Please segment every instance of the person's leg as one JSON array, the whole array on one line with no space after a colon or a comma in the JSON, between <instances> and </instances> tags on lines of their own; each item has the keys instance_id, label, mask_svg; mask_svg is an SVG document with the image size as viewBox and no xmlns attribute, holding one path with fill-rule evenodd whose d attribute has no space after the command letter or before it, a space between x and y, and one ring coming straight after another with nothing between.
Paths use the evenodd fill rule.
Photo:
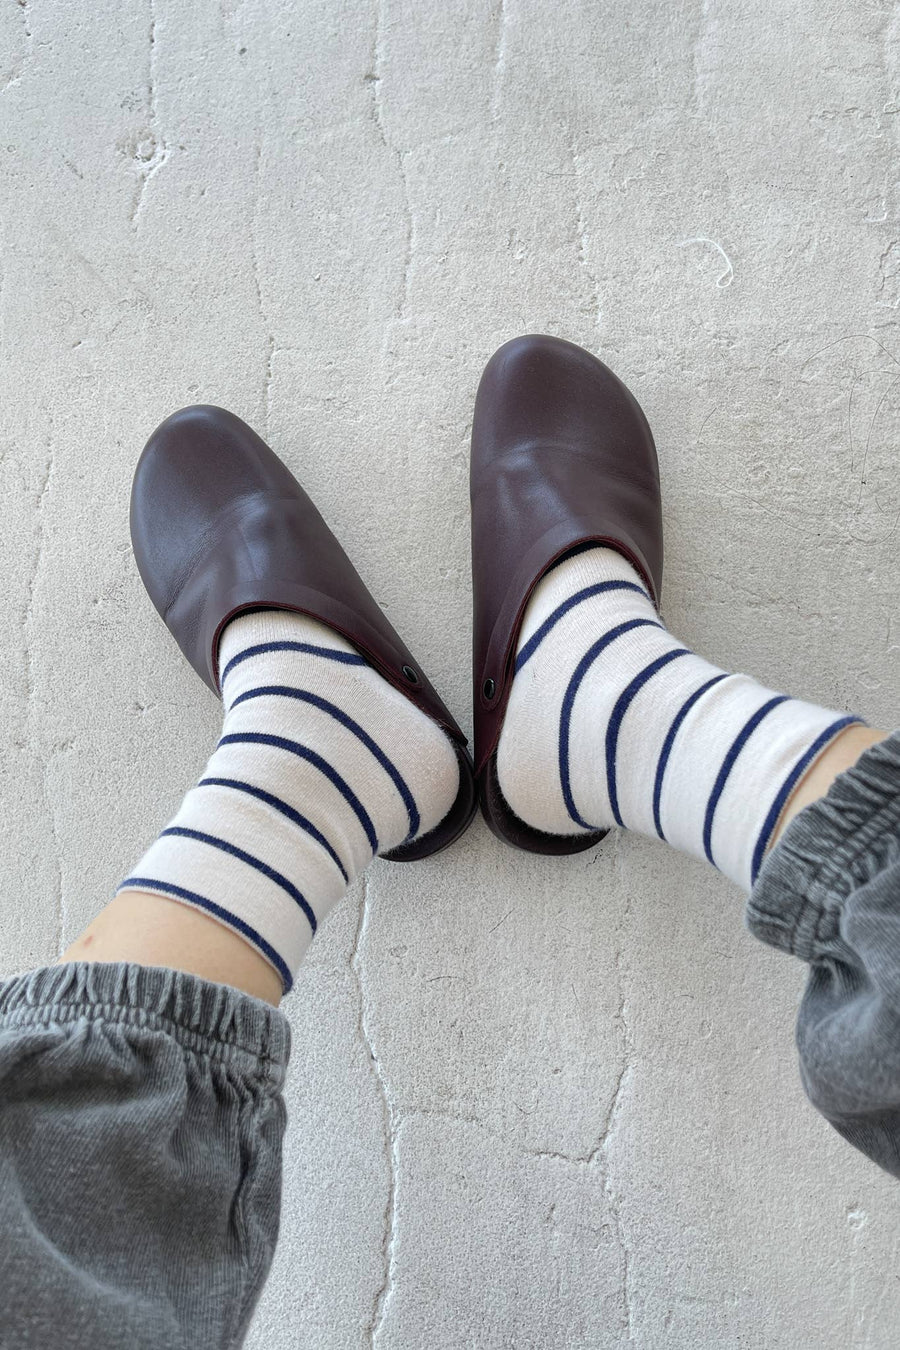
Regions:
<instances>
[{"instance_id":1,"label":"person's leg","mask_svg":"<svg viewBox=\"0 0 900 1350\"><path fill-rule=\"evenodd\" d=\"M894 1175L900 1177L900 737L869 728L853 717L779 695L743 675L728 675L684 648L662 626L641 579L619 553L594 548L564 561L541 580L526 611L520 635L515 676L496 758L500 785L512 809L537 830L569 834L620 824L666 840L694 856L706 858L750 892L747 921L755 936L807 961L812 968L797 1027L803 1081L812 1101L841 1133Z\"/></svg>"},{"instance_id":2,"label":"person's leg","mask_svg":"<svg viewBox=\"0 0 900 1350\"><path fill-rule=\"evenodd\" d=\"M126 962L76 962L45 968L0 983L0 1342L29 1350L58 1345L71 1350L180 1350L189 1346L240 1346L272 1259L279 1223L284 1106L281 1091L289 1053L289 1027L281 1012L231 987L179 971Z\"/></svg>"},{"instance_id":3,"label":"person's leg","mask_svg":"<svg viewBox=\"0 0 900 1350\"><path fill-rule=\"evenodd\" d=\"M497 752L498 784L512 811L528 825L547 834L582 835L618 825L661 838L681 850L709 861L749 891L790 796L802 778L857 718L784 696L741 674L728 674L682 646L662 625L642 579L622 555L608 548L593 548L564 560L538 583L520 629L515 673Z\"/></svg>"},{"instance_id":4,"label":"person's leg","mask_svg":"<svg viewBox=\"0 0 900 1350\"><path fill-rule=\"evenodd\" d=\"M747 905L747 924L755 937L808 963L811 970L798 1017L797 1035L802 1081L811 1101L844 1137L894 1176L900 1178L900 733L855 746L847 735L830 756L797 792L796 810L767 857ZM830 773L834 775L824 794L810 800ZM859 757L847 763L855 748Z\"/></svg>"},{"instance_id":5,"label":"person's leg","mask_svg":"<svg viewBox=\"0 0 900 1350\"><path fill-rule=\"evenodd\" d=\"M243 615L226 627L220 646L225 714L223 733L199 783L102 913L54 966L0 984L0 1272L4 1318L20 1346L155 1347L240 1344L270 1265L277 1235L284 1108L281 1092L289 1048L288 1025L274 1005L290 985L318 924L374 855L427 832L445 816L458 790L457 756L440 727L386 682L334 632L303 616L272 611Z\"/></svg>"},{"instance_id":6,"label":"person's leg","mask_svg":"<svg viewBox=\"0 0 900 1350\"><path fill-rule=\"evenodd\" d=\"M63 954L60 962L132 962L146 966L165 967L192 973L210 981L231 986L277 1007L283 995L282 981L269 962L235 931L200 911L151 893L136 891L120 891Z\"/></svg>"},{"instance_id":7,"label":"person's leg","mask_svg":"<svg viewBox=\"0 0 900 1350\"><path fill-rule=\"evenodd\" d=\"M338 633L305 616L277 610L241 615L226 627L219 647L225 715L221 739L198 784L187 795L178 813L121 885L115 898L65 954L64 960L133 960L176 967L239 987L274 1004L286 992L319 923L375 854L427 833L447 814L458 788L458 762L449 740L439 726L383 679Z\"/></svg>"}]
</instances>

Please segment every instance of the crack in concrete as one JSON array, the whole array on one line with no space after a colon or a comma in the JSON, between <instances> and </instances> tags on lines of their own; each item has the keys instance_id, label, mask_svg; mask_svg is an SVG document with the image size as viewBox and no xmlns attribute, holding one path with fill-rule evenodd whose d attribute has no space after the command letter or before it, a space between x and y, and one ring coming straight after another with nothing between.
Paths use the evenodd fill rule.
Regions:
<instances>
[{"instance_id":1,"label":"crack in concrete","mask_svg":"<svg viewBox=\"0 0 900 1350\"><path fill-rule=\"evenodd\" d=\"M409 151L400 149L388 136L384 112L382 85L383 80L382 71L383 62L382 39L384 27L384 0L376 0L374 29L370 58L370 70L365 78L371 89L371 117L382 146L394 158L399 176L403 205L405 233L403 265L398 294L394 309L394 317L402 322L406 320L409 303L411 272L415 238L415 222L412 210L405 160Z\"/></svg>"},{"instance_id":2,"label":"crack in concrete","mask_svg":"<svg viewBox=\"0 0 900 1350\"><path fill-rule=\"evenodd\" d=\"M692 103L697 116L704 114L706 103L706 87L708 76L708 70L704 68L711 31L710 12L710 0L701 0L699 8L699 19L696 36L691 46L692 68Z\"/></svg>"},{"instance_id":3,"label":"crack in concrete","mask_svg":"<svg viewBox=\"0 0 900 1350\"><path fill-rule=\"evenodd\" d=\"M381 92L381 43L384 18L383 9L383 0L376 0L375 9L375 20L370 61L370 72L366 78L372 89L372 118L382 144L386 149L391 149L386 133L383 112Z\"/></svg>"},{"instance_id":4,"label":"crack in concrete","mask_svg":"<svg viewBox=\"0 0 900 1350\"><path fill-rule=\"evenodd\" d=\"M369 1345L375 1345L383 1327L394 1284L394 1258L396 1215L396 1193L399 1165L397 1146L400 1122L392 1102L381 1063L375 1049L368 1021L362 968L361 947L369 926L368 883L364 875L362 882L363 896L350 964L356 981L359 999L358 1033L369 1058L381 1105L384 1133L384 1146L388 1176L388 1195L385 1207L384 1228L382 1241L383 1279L374 1296L368 1331Z\"/></svg>"},{"instance_id":5,"label":"crack in concrete","mask_svg":"<svg viewBox=\"0 0 900 1350\"><path fill-rule=\"evenodd\" d=\"M35 507L38 524L38 538L28 582L26 586L23 625L26 682L27 716L31 715L34 692L32 645L30 636L33 622L33 599L37 578L44 555L45 529L45 504L54 468L54 454L50 446L37 495Z\"/></svg>"},{"instance_id":6,"label":"crack in concrete","mask_svg":"<svg viewBox=\"0 0 900 1350\"><path fill-rule=\"evenodd\" d=\"M66 936L68 929L68 915L62 878L62 850L56 823L56 814L50 789L49 777L51 765L61 751L55 750L51 756L44 757L42 764L42 790L53 844L55 877L57 889L57 921L55 937L55 948L57 961L61 957L67 945Z\"/></svg>"},{"instance_id":7,"label":"crack in concrete","mask_svg":"<svg viewBox=\"0 0 900 1350\"><path fill-rule=\"evenodd\" d=\"M7 343L6 334L6 306L5 301L6 297L7 275L6 243L5 234L0 230L0 354L5 356ZM5 457L5 449L0 457Z\"/></svg>"},{"instance_id":8,"label":"crack in concrete","mask_svg":"<svg viewBox=\"0 0 900 1350\"><path fill-rule=\"evenodd\" d=\"M598 1149L596 1157L600 1163L603 1190L606 1196L613 1225L622 1258L622 1286L621 1291L623 1326L628 1343L633 1340L633 1303L631 1285L631 1252L625 1237L622 1221L621 1200L611 1178L608 1153L609 1143L613 1135L625 1080L630 1074L631 1064L626 1056L615 1091L607 1129Z\"/></svg>"},{"instance_id":9,"label":"crack in concrete","mask_svg":"<svg viewBox=\"0 0 900 1350\"><path fill-rule=\"evenodd\" d=\"M253 210L251 214L250 225L251 259L251 274L253 282L259 318L265 324L266 317L263 304L260 269L257 241L257 230L256 226L258 210L260 177L261 146L257 146L254 168Z\"/></svg>"},{"instance_id":10,"label":"crack in concrete","mask_svg":"<svg viewBox=\"0 0 900 1350\"><path fill-rule=\"evenodd\" d=\"M55 469L55 457L51 441L48 445L48 455L36 497L37 539L25 593L22 624L26 693L26 711L23 728L23 740L27 750L30 746L35 708L34 703L36 691L34 675L34 595L38 577L45 558L46 502ZM57 956L61 955L66 922L62 883L61 852L49 784L50 756L41 756L41 793L53 843L53 855L57 897L55 945Z\"/></svg>"},{"instance_id":11,"label":"crack in concrete","mask_svg":"<svg viewBox=\"0 0 900 1350\"><path fill-rule=\"evenodd\" d=\"M606 1122L598 1139L585 1154L571 1154L555 1149L534 1148L514 1140L510 1134L493 1128L483 1118L463 1113L428 1107L410 1107L404 1113L404 1120L414 1116L466 1125L482 1130L493 1139L507 1145L511 1143L518 1153L524 1156L556 1161L580 1168L596 1168L614 1125L625 1080L630 1074L631 1065L625 1060L617 1078Z\"/></svg>"},{"instance_id":12,"label":"crack in concrete","mask_svg":"<svg viewBox=\"0 0 900 1350\"><path fill-rule=\"evenodd\" d=\"M594 324L598 331L602 328L602 301L599 280L588 261L588 242L583 197L580 189L581 185L580 157L577 153L573 134L570 143L570 154L573 170L573 196L575 211L579 262L590 283L594 310Z\"/></svg>"},{"instance_id":13,"label":"crack in concrete","mask_svg":"<svg viewBox=\"0 0 900 1350\"><path fill-rule=\"evenodd\" d=\"M269 435L271 387L273 375L273 362L275 354L275 345L273 335L269 334L267 341L267 351L263 393L263 421L265 438L268 439Z\"/></svg>"},{"instance_id":14,"label":"crack in concrete","mask_svg":"<svg viewBox=\"0 0 900 1350\"><path fill-rule=\"evenodd\" d=\"M880 299L875 303L882 308L896 309L900 303L900 286L897 281L900 277L900 241L895 239L890 241L881 253L879 259L877 288L882 297L888 292L888 299Z\"/></svg>"},{"instance_id":15,"label":"crack in concrete","mask_svg":"<svg viewBox=\"0 0 900 1350\"><path fill-rule=\"evenodd\" d=\"M618 1019L622 1041L622 1065L614 1091L603 1135L596 1148L596 1156L602 1167L602 1182L622 1257L622 1310L624 1330L627 1342L633 1342L633 1306L631 1286L631 1251L625 1238L621 1210L621 1198L613 1183L610 1166L609 1148L615 1129L621 1105L624 1086L632 1068L633 1041L623 969L623 942L626 934L631 911L629 894L626 888L624 907L619 927L620 931L615 957L615 967L619 997ZM621 886L620 833L615 832L613 869Z\"/></svg>"},{"instance_id":16,"label":"crack in concrete","mask_svg":"<svg viewBox=\"0 0 900 1350\"><path fill-rule=\"evenodd\" d=\"M502 97L502 85L506 67L507 32L508 26L508 0L499 0L497 20L497 33L495 45L491 92L490 111L492 121L496 121L499 116Z\"/></svg>"},{"instance_id":17,"label":"crack in concrete","mask_svg":"<svg viewBox=\"0 0 900 1350\"><path fill-rule=\"evenodd\" d=\"M149 43L148 60L148 74L145 105L148 117L151 121L155 120L156 114L156 92L155 69L156 47L156 25L155 0L148 0L150 21L148 39Z\"/></svg>"},{"instance_id":18,"label":"crack in concrete","mask_svg":"<svg viewBox=\"0 0 900 1350\"><path fill-rule=\"evenodd\" d=\"M400 293L396 307L396 316L401 322L406 320L409 303L412 261L413 260L415 233L415 222L412 210L405 164L405 152L395 151L400 176L403 196L405 224L405 253Z\"/></svg>"},{"instance_id":19,"label":"crack in concrete","mask_svg":"<svg viewBox=\"0 0 900 1350\"><path fill-rule=\"evenodd\" d=\"M132 205L131 218L132 229L136 231L145 200L148 185L168 160L168 150L165 141L157 138L157 128L158 118L156 69L157 57L155 0L148 0L149 15L148 50L148 70L145 94L145 110L147 121L147 136L138 141L134 155L141 163L139 178Z\"/></svg>"},{"instance_id":20,"label":"crack in concrete","mask_svg":"<svg viewBox=\"0 0 900 1350\"><path fill-rule=\"evenodd\" d=\"M542 1160L553 1161L580 1168L596 1168L596 1145L586 1154L568 1154L559 1150L534 1148L514 1140L510 1134L494 1129L483 1119L462 1113L427 1107L411 1107L404 1114L404 1119L415 1117L447 1121L480 1129L492 1139L507 1146L511 1144L520 1156Z\"/></svg>"},{"instance_id":21,"label":"crack in concrete","mask_svg":"<svg viewBox=\"0 0 900 1350\"><path fill-rule=\"evenodd\" d=\"M264 330L269 328L269 320L263 297L262 274L258 243L258 210L260 193L262 144L258 143L256 149L253 176L253 209L250 221L251 272L259 319ZM274 357L280 349L276 347L274 334L271 330L267 333L261 397L261 410L264 439L268 439L270 431L271 391Z\"/></svg>"},{"instance_id":22,"label":"crack in concrete","mask_svg":"<svg viewBox=\"0 0 900 1350\"><path fill-rule=\"evenodd\" d=\"M18 6L22 12L23 34L26 40L25 49L20 59L14 64L9 76L0 89L1 94L20 83L25 70L33 57L34 51L33 34L30 23L29 0L17 0Z\"/></svg>"},{"instance_id":23,"label":"crack in concrete","mask_svg":"<svg viewBox=\"0 0 900 1350\"><path fill-rule=\"evenodd\" d=\"M609 1147L617 1126L624 1096L624 1090L633 1068L633 1038L623 966L623 940L631 913L630 900L626 893L615 959L615 966L619 997L617 1020L620 1028L622 1060L605 1120L599 1136L587 1153L574 1155L551 1149L537 1149L515 1142L516 1151L523 1156L562 1163L566 1165L596 1170L608 1205L613 1229L621 1253L622 1267L621 1301L624 1343L633 1343L635 1319L632 1286L632 1252L626 1240L622 1221L621 1198L613 1182L610 1170ZM484 1120L463 1113L427 1108L411 1108L406 1115L448 1120L480 1129L499 1142L510 1144L510 1135L492 1129ZM619 874L619 837L617 833L613 846L615 850L614 867Z\"/></svg>"},{"instance_id":24,"label":"crack in concrete","mask_svg":"<svg viewBox=\"0 0 900 1350\"><path fill-rule=\"evenodd\" d=\"M616 1016L621 1038L621 1063L603 1125L597 1140L585 1154L568 1154L559 1150L531 1148L518 1142L513 1144L520 1155L598 1171L622 1260L621 1300L624 1343L634 1343L634 1309L632 1287L632 1252L626 1240L622 1219L621 1198L613 1182L610 1168L609 1149L621 1112L625 1088L633 1069L633 1039L623 964L623 942L631 912L630 899L627 892L619 928L619 940L614 961L619 998ZM483 1119L462 1113L427 1108L411 1108L406 1115L448 1120L480 1129L499 1142L510 1144L510 1135L491 1128ZM614 869L619 876L620 840L617 832L614 839Z\"/></svg>"}]
</instances>

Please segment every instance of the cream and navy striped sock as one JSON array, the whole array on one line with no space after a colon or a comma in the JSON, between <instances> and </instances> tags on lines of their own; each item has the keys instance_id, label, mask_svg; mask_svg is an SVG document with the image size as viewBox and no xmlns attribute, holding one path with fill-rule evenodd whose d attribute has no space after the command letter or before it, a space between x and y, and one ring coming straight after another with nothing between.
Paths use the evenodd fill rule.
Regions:
<instances>
[{"instance_id":1,"label":"cream and navy striped sock","mask_svg":"<svg viewBox=\"0 0 900 1350\"><path fill-rule=\"evenodd\" d=\"M807 769L842 729L861 720L777 694L742 674L727 674L686 649L662 627L644 583L623 556L608 548L594 548L572 556L544 576L530 600L522 627L513 684L498 749L497 766L501 790L513 812L533 828L562 836L620 825L667 841L680 850L710 862L749 890L789 795Z\"/></svg>"},{"instance_id":2,"label":"cream and navy striped sock","mask_svg":"<svg viewBox=\"0 0 900 1350\"><path fill-rule=\"evenodd\" d=\"M150 891L203 910L242 935L279 972L286 993L318 924L375 855L432 830L450 810L458 790L458 766L452 743L437 724L382 678L352 646L332 630L305 616L281 611L260 611L239 616L226 627L218 649L225 714L222 735L199 783L186 796L179 812L118 889Z\"/></svg>"}]
</instances>

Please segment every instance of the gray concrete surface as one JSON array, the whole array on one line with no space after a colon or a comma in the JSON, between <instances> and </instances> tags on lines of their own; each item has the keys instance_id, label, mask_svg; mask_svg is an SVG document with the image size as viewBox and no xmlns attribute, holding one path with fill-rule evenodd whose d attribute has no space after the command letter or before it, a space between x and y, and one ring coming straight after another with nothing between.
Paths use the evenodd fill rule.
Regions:
<instances>
[{"instance_id":1,"label":"gray concrete surface","mask_svg":"<svg viewBox=\"0 0 900 1350\"><path fill-rule=\"evenodd\" d=\"M301 478L461 719L469 726L467 443L476 379L494 347L522 330L557 332L600 353L638 394L658 437L667 507L666 617L678 635L716 661L888 726L897 723L900 352L900 9L879 0L615 0L241 1L2 0L0 7L0 377L2 841L2 970L51 961L98 908L197 775L219 727L218 707L180 657L143 593L130 554L126 511L133 463L149 430L178 405L219 401L254 423ZM744 934L739 893L699 865L630 835L563 863L504 852L479 823L452 853L412 869L380 863L328 921L288 1007L295 1034L282 1244L249 1341L254 1350L388 1348L892 1350L900 1343L900 1189L838 1139L805 1102L796 1074L791 1030L804 972Z\"/></svg>"}]
</instances>

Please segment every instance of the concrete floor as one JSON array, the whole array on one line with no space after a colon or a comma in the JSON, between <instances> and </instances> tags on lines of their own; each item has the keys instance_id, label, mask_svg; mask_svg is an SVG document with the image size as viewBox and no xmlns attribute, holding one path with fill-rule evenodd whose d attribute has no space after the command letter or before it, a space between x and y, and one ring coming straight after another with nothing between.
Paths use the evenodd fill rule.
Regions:
<instances>
[{"instance_id":1,"label":"concrete floor","mask_svg":"<svg viewBox=\"0 0 900 1350\"><path fill-rule=\"evenodd\" d=\"M668 624L710 659L886 726L897 723L900 352L900 9L878 0L672 0L668 3L513 0L142 1L1 0L0 92L2 637L2 970L51 961L102 904L198 774L219 727L218 706L182 660L143 592L130 553L126 510L132 469L146 435L169 411L196 400L223 403L257 426L303 481L464 725L470 725L467 455L472 399L482 366L498 343L524 330L557 332L600 353L636 392L657 434L666 500ZM900 1189L832 1133L804 1100L791 1033L805 972L743 932L740 894L704 867L630 835L563 863L502 850L479 822L450 854L411 869L379 863L327 923L287 1008L295 1033L281 1246L248 1343L255 1349L663 1347L720 1350L895 1350L900 1336Z\"/></svg>"}]
</instances>

